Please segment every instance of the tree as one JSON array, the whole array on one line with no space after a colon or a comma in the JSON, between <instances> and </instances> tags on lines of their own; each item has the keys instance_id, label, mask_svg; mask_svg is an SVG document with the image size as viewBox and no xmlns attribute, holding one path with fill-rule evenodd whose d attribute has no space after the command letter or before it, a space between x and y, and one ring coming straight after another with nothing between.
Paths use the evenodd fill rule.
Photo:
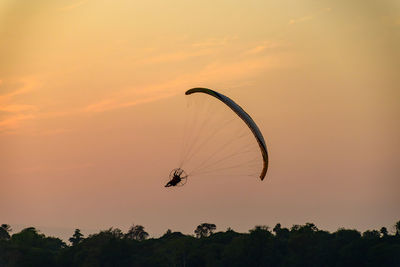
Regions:
<instances>
[{"instance_id":1,"label":"tree","mask_svg":"<svg viewBox=\"0 0 400 267\"><path fill-rule=\"evenodd\" d=\"M39 233L37 229L33 227L29 227L20 231L20 232L12 235L11 241L12 241L18 244L23 244L29 246L34 246L39 243L45 238L44 234Z\"/></svg>"},{"instance_id":2,"label":"tree","mask_svg":"<svg viewBox=\"0 0 400 267\"><path fill-rule=\"evenodd\" d=\"M172 234L172 230L170 229L169 229L164 233L163 237L167 237L171 235Z\"/></svg>"},{"instance_id":3,"label":"tree","mask_svg":"<svg viewBox=\"0 0 400 267\"><path fill-rule=\"evenodd\" d=\"M125 234L125 238L134 240L141 241L147 239L149 235L144 229L144 227L140 225L135 225L133 224L130 228L128 232Z\"/></svg>"},{"instance_id":4,"label":"tree","mask_svg":"<svg viewBox=\"0 0 400 267\"><path fill-rule=\"evenodd\" d=\"M267 232L269 231L269 227L264 225L256 225L254 228L249 230L250 233L261 232Z\"/></svg>"},{"instance_id":5,"label":"tree","mask_svg":"<svg viewBox=\"0 0 400 267\"><path fill-rule=\"evenodd\" d=\"M379 239L380 237L380 233L376 230L368 230L364 232L362 236L364 237L362 238L369 239Z\"/></svg>"},{"instance_id":6,"label":"tree","mask_svg":"<svg viewBox=\"0 0 400 267\"><path fill-rule=\"evenodd\" d=\"M75 231L73 235L69 240L72 244L74 246L78 244L78 243L84 239L83 236L83 235L80 231L80 229L75 229Z\"/></svg>"},{"instance_id":7,"label":"tree","mask_svg":"<svg viewBox=\"0 0 400 267\"><path fill-rule=\"evenodd\" d=\"M290 230L292 232L299 231L299 230L301 227L302 226L296 224L292 226Z\"/></svg>"},{"instance_id":8,"label":"tree","mask_svg":"<svg viewBox=\"0 0 400 267\"><path fill-rule=\"evenodd\" d=\"M278 224L274 229L275 235L270 232L266 226L256 226L247 233L237 233L228 228L226 232L213 233L210 238L197 238L177 232L167 231L164 236L143 242L128 239L138 239L136 233L145 231L141 225L133 225L126 236L119 228L112 228L88 236L76 246L68 246L58 238L52 237L47 237L31 226L18 233L14 233L9 240L0 240L0 266L153 266L396 266L400 266L400 239L389 232L386 238L381 237L388 231L383 226L380 231L373 230L365 231L362 235L356 230L340 229L334 233L318 230L313 223L293 227L292 231ZM209 235L216 229L215 225L205 223L198 226L198 237L204 237ZM77 228L72 238L74 242L84 238ZM6 225L0 228L4 229L11 230Z\"/></svg>"},{"instance_id":9,"label":"tree","mask_svg":"<svg viewBox=\"0 0 400 267\"><path fill-rule=\"evenodd\" d=\"M198 227L194 230L194 234L195 232L197 238L207 237L213 234L213 230L214 232L216 230L216 226L215 224L203 223L201 225L197 226Z\"/></svg>"},{"instance_id":10,"label":"tree","mask_svg":"<svg viewBox=\"0 0 400 267\"><path fill-rule=\"evenodd\" d=\"M112 236L117 239L122 239L124 236L123 232L119 228L115 228L111 227L108 231L111 235Z\"/></svg>"},{"instance_id":11,"label":"tree","mask_svg":"<svg viewBox=\"0 0 400 267\"><path fill-rule=\"evenodd\" d=\"M66 247L66 245L61 239L53 237L47 237L43 234L39 232L35 227L29 227L24 229L20 232L12 235L10 240L15 246L28 247L32 247L56 251Z\"/></svg>"},{"instance_id":12,"label":"tree","mask_svg":"<svg viewBox=\"0 0 400 267\"><path fill-rule=\"evenodd\" d=\"M281 224L279 223L277 223L273 229L273 232L277 235L278 235L282 228L281 229Z\"/></svg>"},{"instance_id":13,"label":"tree","mask_svg":"<svg viewBox=\"0 0 400 267\"><path fill-rule=\"evenodd\" d=\"M8 232L8 233L12 231L11 227L9 226L11 225L6 224L2 224L1 227L2 228Z\"/></svg>"},{"instance_id":14,"label":"tree","mask_svg":"<svg viewBox=\"0 0 400 267\"><path fill-rule=\"evenodd\" d=\"M399 236L400 234L400 221L399 221L397 222L396 222L395 226L396 236Z\"/></svg>"},{"instance_id":15,"label":"tree","mask_svg":"<svg viewBox=\"0 0 400 267\"><path fill-rule=\"evenodd\" d=\"M386 227L382 227L380 230L380 232L382 235L382 237L387 237L388 235L388 231Z\"/></svg>"},{"instance_id":16,"label":"tree","mask_svg":"<svg viewBox=\"0 0 400 267\"><path fill-rule=\"evenodd\" d=\"M10 239L10 235L11 229L10 225L6 224L2 224L0 228L0 240L8 240Z\"/></svg>"},{"instance_id":17,"label":"tree","mask_svg":"<svg viewBox=\"0 0 400 267\"><path fill-rule=\"evenodd\" d=\"M310 233L317 232L318 230L318 228L314 225L316 224L311 223L307 223L304 225L293 225L291 229L291 231L296 232L306 233Z\"/></svg>"}]
</instances>

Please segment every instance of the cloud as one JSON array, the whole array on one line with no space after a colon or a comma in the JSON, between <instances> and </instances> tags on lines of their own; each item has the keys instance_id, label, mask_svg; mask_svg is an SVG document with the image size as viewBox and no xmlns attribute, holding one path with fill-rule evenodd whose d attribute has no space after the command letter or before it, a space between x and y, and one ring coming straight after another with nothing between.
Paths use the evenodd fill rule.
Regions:
<instances>
[{"instance_id":1,"label":"cloud","mask_svg":"<svg viewBox=\"0 0 400 267\"><path fill-rule=\"evenodd\" d=\"M22 121L31 119L35 118L35 116L31 114L18 114L7 118L0 121L0 130L4 130L4 128L14 128Z\"/></svg>"},{"instance_id":2,"label":"cloud","mask_svg":"<svg viewBox=\"0 0 400 267\"><path fill-rule=\"evenodd\" d=\"M201 49L203 50L193 51L177 51L179 52L161 54L153 57L149 57L138 63L147 64L152 64L169 62L173 62L184 61L191 58L196 57L208 55L213 53L213 51L209 49Z\"/></svg>"},{"instance_id":3,"label":"cloud","mask_svg":"<svg viewBox=\"0 0 400 267\"><path fill-rule=\"evenodd\" d=\"M245 55L253 55L261 53L268 49L270 49L282 47L288 46L288 45L281 42L280 42L265 41L260 44L259 44L254 47L247 50L242 54Z\"/></svg>"},{"instance_id":4,"label":"cloud","mask_svg":"<svg viewBox=\"0 0 400 267\"><path fill-rule=\"evenodd\" d=\"M219 38L210 38L207 40L202 42L194 43L191 45L194 47L205 47L220 46L224 46L228 44L229 42L239 38L236 36L225 36L227 37Z\"/></svg>"},{"instance_id":5,"label":"cloud","mask_svg":"<svg viewBox=\"0 0 400 267\"><path fill-rule=\"evenodd\" d=\"M173 81L163 83L146 86L143 89L139 88L130 88L123 90L108 97L100 101L88 105L82 109L83 112L96 113L108 111L116 109L123 108L131 107L136 105L141 104L152 102L169 97L175 95L179 92L176 88L180 88L179 83L175 80L171 80Z\"/></svg>"},{"instance_id":6,"label":"cloud","mask_svg":"<svg viewBox=\"0 0 400 267\"><path fill-rule=\"evenodd\" d=\"M265 45L259 45L251 49L246 51L245 54L257 54L265 50L268 47Z\"/></svg>"},{"instance_id":7,"label":"cloud","mask_svg":"<svg viewBox=\"0 0 400 267\"><path fill-rule=\"evenodd\" d=\"M158 95L152 96L147 97L136 100L128 101L107 101L93 104L86 107L85 110L89 112L102 112L111 110L121 108L131 107L140 104L149 103L175 95L177 93L170 92L166 92L168 93L163 93Z\"/></svg>"},{"instance_id":8,"label":"cloud","mask_svg":"<svg viewBox=\"0 0 400 267\"><path fill-rule=\"evenodd\" d=\"M295 24L300 23L306 21L312 20L315 17L311 16L306 16L299 18L295 19L291 19L289 22L289 24Z\"/></svg>"},{"instance_id":9,"label":"cloud","mask_svg":"<svg viewBox=\"0 0 400 267\"><path fill-rule=\"evenodd\" d=\"M38 109L36 106L32 105L17 105L19 104L14 105L10 104L12 105L8 105L0 106L0 111L2 111L12 113L28 111L37 111Z\"/></svg>"},{"instance_id":10,"label":"cloud","mask_svg":"<svg viewBox=\"0 0 400 267\"><path fill-rule=\"evenodd\" d=\"M7 93L0 95L0 111L5 112L2 119L0 119L0 130L4 131L7 128L15 128L23 121L24 121L36 118L37 114L38 108L37 106L31 104L19 103L16 99L17 96L23 95L35 90L41 86L41 84L36 77L32 76L27 76L15 80L5 81L1 80L0 86L15 88Z\"/></svg>"},{"instance_id":11,"label":"cloud","mask_svg":"<svg viewBox=\"0 0 400 267\"><path fill-rule=\"evenodd\" d=\"M12 87L16 87L18 89L13 90L10 92L0 95L0 105L5 105L3 104L10 102L13 97L30 92L41 86L41 84L36 77L30 76L25 76L27 77L22 77L18 79L15 81L9 81L8 85ZM0 80L0 86L6 86L5 82L2 80Z\"/></svg>"},{"instance_id":12,"label":"cloud","mask_svg":"<svg viewBox=\"0 0 400 267\"><path fill-rule=\"evenodd\" d=\"M292 19L287 23L291 25L301 23L307 21L313 20L316 16L322 13L330 12L333 9L329 8L325 8L318 10L318 11L311 15L305 16L298 18Z\"/></svg>"},{"instance_id":13,"label":"cloud","mask_svg":"<svg viewBox=\"0 0 400 267\"><path fill-rule=\"evenodd\" d=\"M157 83L139 88L135 87L127 88L116 93L115 92L102 100L90 104L83 108L81 112L90 113L97 113L104 112L116 109L131 107L140 104L149 103L170 97L182 93L182 90L199 85L199 82L206 81L211 84L221 81L229 81L230 83L258 75L261 72L270 69L283 67L290 63L290 55L281 53L276 55L272 55L254 58L242 58L235 62L216 62L206 65L202 70L180 75L166 82Z\"/></svg>"},{"instance_id":14,"label":"cloud","mask_svg":"<svg viewBox=\"0 0 400 267\"><path fill-rule=\"evenodd\" d=\"M8 92L0 96L0 111L2 112L0 120L0 131L10 133L25 132L31 134L56 134L64 132L64 128L59 131L49 128L24 127L29 120L46 121L34 125L50 125L46 123L57 118L78 118L79 116L107 112L112 110L126 108L141 104L153 102L179 94L186 89L196 86L212 86L216 84L229 87L239 83L243 84L262 72L272 68L278 68L290 64L287 52L277 51L267 54L262 52L268 49L286 45L279 42L266 41L256 44L237 45L231 49L223 51L223 55L216 57L212 56L222 50L218 47L205 48L189 44L184 51L173 51L144 59L140 64L147 63L156 65L161 63L168 62L183 61L195 57L207 56L207 60L203 60L196 68L189 68L174 76L163 80L149 81L140 86L117 86L103 95L96 102L91 99L76 106L69 106L62 108L51 103L38 104L30 101L34 98L25 95L37 90L41 87L44 80L34 76L24 77L12 81L6 80L0 80L0 87L11 88ZM35 92L36 97L42 92ZM45 86L51 86L47 81ZM258 55L253 57L248 55Z\"/></svg>"},{"instance_id":15,"label":"cloud","mask_svg":"<svg viewBox=\"0 0 400 267\"><path fill-rule=\"evenodd\" d=\"M198 74L198 76L203 77L204 80L214 81L223 80L234 81L246 79L256 76L262 72L272 69L286 67L290 60L289 61L288 55L281 53L283 54L272 55L260 57L252 58L245 58L241 60L227 64L218 62L208 65L203 71Z\"/></svg>"}]
</instances>

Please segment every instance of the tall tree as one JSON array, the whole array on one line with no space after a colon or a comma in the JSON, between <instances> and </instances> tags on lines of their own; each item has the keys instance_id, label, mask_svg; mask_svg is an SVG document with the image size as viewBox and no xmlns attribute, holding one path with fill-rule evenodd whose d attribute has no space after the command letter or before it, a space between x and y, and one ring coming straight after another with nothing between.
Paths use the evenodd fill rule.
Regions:
<instances>
[{"instance_id":1,"label":"tall tree","mask_svg":"<svg viewBox=\"0 0 400 267\"><path fill-rule=\"evenodd\" d=\"M6 224L2 224L0 228L0 240L8 240L10 239L10 235L11 229L10 225Z\"/></svg>"},{"instance_id":2,"label":"tall tree","mask_svg":"<svg viewBox=\"0 0 400 267\"><path fill-rule=\"evenodd\" d=\"M73 235L69 240L72 244L74 246L76 245L84 239L83 236L83 235L80 230L81 229L75 229L75 231Z\"/></svg>"},{"instance_id":3,"label":"tall tree","mask_svg":"<svg viewBox=\"0 0 400 267\"><path fill-rule=\"evenodd\" d=\"M400 234L400 221L399 221L397 222L396 222L395 226L396 236L399 236Z\"/></svg>"},{"instance_id":4,"label":"tall tree","mask_svg":"<svg viewBox=\"0 0 400 267\"><path fill-rule=\"evenodd\" d=\"M380 230L380 232L382 235L382 237L387 237L388 235L388 231L386 227L382 227Z\"/></svg>"},{"instance_id":5,"label":"tall tree","mask_svg":"<svg viewBox=\"0 0 400 267\"><path fill-rule=\"evenodd\" d=\"M281 229L281 224L279 223L277 223L273 229L273 232L277 235L278 235L282 228Z\"/></svg>"},{"instance_id":6,"label":"tall tree","mask_svg":"<svg viewBox=\"0 0 400 267\"><path fill-rule=\"evenodd\" d=\"M172 230L170 229L169 229L164 233L163 237L166 237L171 235L172 234Z\"/></svg>"},{"instance_id":7,"label":"tall tree","mask_svg":"<svg viewBox=\"0 0 400 267\"><path fill-rule=\"evenodd\" d=\"M125 235L125 238L130 239L141 241L147 239L149 235L144 229L144 227L140 225L132 225L129 230Z\"/></svg>"},{"instance_id":8,"label":"tall tree","mask_svg":"<svg viewBox=\"0 0 400 267\"><path fill-rule=\"evenodd\" d=\"M211 235L216 230L216 226L215 224L203 223L201 225L197 226L198 227L194 230L194 234L195 232L197 238L207 237Z\"/></svg>"}]
</instances>

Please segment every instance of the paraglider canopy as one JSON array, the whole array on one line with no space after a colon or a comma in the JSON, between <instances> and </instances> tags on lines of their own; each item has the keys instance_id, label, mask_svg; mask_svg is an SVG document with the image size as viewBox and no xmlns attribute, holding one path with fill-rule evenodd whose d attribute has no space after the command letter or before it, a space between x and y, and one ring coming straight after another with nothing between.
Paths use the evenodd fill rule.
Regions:
<instances>
[{"instance_id":1,"label":"paraglider canopy","mask_svg":"<svg viewBox=\"0 0 400 267\"><path fill-rule=\"evenodd\" d=\"M214 97L221 101L225 104L241 118L246 124L250 129L255 137L260 148L263 160L263 168L259 177L262 181L265 177L267 172L268 166L268 156L267 149L264 138L261 132L256 124L249 114L244 111L241 107L228 97L213 90L206 88L193 88L185 92L186 95L190 95L194 93L204 93Z\"/></svg>"}]
</instances>

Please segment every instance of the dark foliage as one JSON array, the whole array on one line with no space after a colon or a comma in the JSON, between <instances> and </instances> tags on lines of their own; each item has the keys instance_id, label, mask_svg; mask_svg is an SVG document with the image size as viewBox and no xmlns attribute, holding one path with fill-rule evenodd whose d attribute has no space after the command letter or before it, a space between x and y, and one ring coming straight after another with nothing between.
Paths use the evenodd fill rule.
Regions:
<instances>
[{"instance_id":1,"label":"dark foliage","mask_svg":"<svg viewBox=\"0 0 400 267\"><path fill-rule=\"evenodd\" d=\"M214 224L207 223L203 223L198 226L197 227L194 231L194 232L198 238L207 237L211 235L216 229L216 225Z\"/></svg>"},{"instance_id":2,"label":"dark foliage","mask_svg":"<svg viewBox=\"0 0 400 267\"><path fill-rule=\"evenodd\" d=\"M76 229L73 235L69 240L71 242L72 246L74 246L78 244L79 242L83 240L83 235L80 231L80 229Z\"/></svg>"},{"instance_id":3,"label":"dark foliage","mask_svg":"<svg viewBox=\"0 0 400 267\"><path fill-rule=\"evenodd\" d=\"M396 232L390 234L385 227L378 231L372 230L361 233L356 230L340 229L333 233L321 230L311 223L303 225L295 225L289 229L277 224L271 232L267 226L257 226L246 233L238 233L229 228L224 232L212 232L217 228L212 224L202 224L197 228L198 238L169 230L161 237L157 239L147 239L148 235L140 225L133 225L126 234L117 228L112 228L84 238L79 229L75 231L70 239L71 245L67 245L58 238L48 237L40 233L34 228L27 228L18 233L10 235L11 228L7 225L2 225L0 244L0 266L333 266L400 266L400 236L398 230L399 221L394 228Z\"/></svg>"}]
</instances>

